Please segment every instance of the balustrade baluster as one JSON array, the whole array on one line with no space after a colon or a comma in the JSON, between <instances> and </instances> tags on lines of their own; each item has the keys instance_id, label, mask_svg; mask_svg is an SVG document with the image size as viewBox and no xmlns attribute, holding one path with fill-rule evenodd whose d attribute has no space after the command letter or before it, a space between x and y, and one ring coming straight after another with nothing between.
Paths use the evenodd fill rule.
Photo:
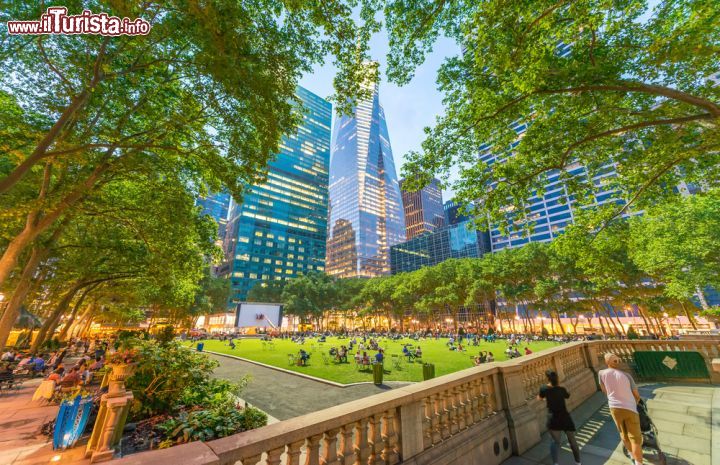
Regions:
<instances>
[{"instance_id":1,"label":"balustrade baluster","mask_svg":"<svg viewBox=\"0 0 720 465\"><path fill-rule=\"evenodd\" d=\"M368 462L371 465L379 462L384 446L382 436L382 414L374 414L369 420L369 440L371 444L371 450Z\"/></svg>"},{"instance_id":2,"label":"balustrade baluster","mask_svg":"<svg viewBox=\"0 0 720 465\"><path fill-rule=\"evenodd\" d=\"M337 454L337 445L338 435L340 431L339 429L332 429L324 434L322 441L323 443L323 449L322 456L320 461L321 465L340 465L340 461Z\"/></svg>"},{"instance_id":3,"label":"balustrade baluster","mask_svg":"<svg viewBox=\"0 0 720 465\"><path fill-rule=\"evenodd\" d=\"M292 443L288 446L287 457L287 465L300 465L301 448L305 445L305 440Z\"/></svg>"},{"instance_id":4,"label":"balustrade baluster","mask_svg":"<svg viewBox=\"0 0 720 465\"><path fill-rule=\"evenodd\" d=\"M256 465L260 462L262 455L263 454L258 454L260 455L249 456L251 457L243 458L241 461L243 465Z\"/></svg>"},{"instance_id":5,"label":"balustrade baluster","mask_svg":"<svg viewBox=\"0 0 720 465\"><path fill-rule=\"evenodd\" d=\"M370 452L370 445L368 441L368 419L361 419L356 424L355 440L354 445L355 459L355 465L367 465Z\"/></svg>"},{"instance_id":6,"label":"balustrade baluster","mask_svg":"<svg viewBox=\"0 0 720 465\"><path fill-rule=\"evenodd\" d=\"M355 424L344 425L341 431L340 442L340 463L343 465L353 465L355 462L355 457L353 441L353 432L355 428Z\"/></svg>"},{"instance_id":7,"label":"balustrade baluster","mask_svg":"<svg viewBox=\"0 0 720 465\"><path fill-rule=\"evenodd\" d=\"M481 404L481 393L480 384L482 379L474 379L471 381L470 398L470 409L471 413L472 423L477 423L482 419Z\"/></svg>"},{"instance_id":8,"label":"balustrade baluster","mask_svg":"<svg viewBox=\"0 0 720 465\"><path fill-rule=\"evenodd\" d=\"M423 450L428 448L433 444L432 437L432 420L434 413L432 397L427 397L423 399L423 409L424 415L422 427L423 431Z\"/></svg>"},{"instance_id":9,"label":"balustrade baluster","mask_svg":"<svg viewBox=\"0 0 720 465\"><path fill-rule=\"evenodd\" d=\"M383 449L381 455L382 459L386 465L393 465L399 462L399 445L395 419L396 416L394 408L385 412L381 432L383 444Z\"/></svg>"},{"instance_id":10,"label":"balustrade baluster","mask_svg":"<svg viewBox=\"0 0 720 465\"><path fill-rule=\"evenodd\" d=\"M440 429L441 435L443 439L449 438L451 434L450 421L450 415L449 396L447 391L443 391L440 395L441 399L441 422Z\"/></svg>"},{"instance_id":11,"label":"balustrade baluster","mask_svg":"<svg viewBox=\"0 0 720 465\"><path fill-rule=\"evenodd\" d=\"M283 446L278 448L270 450L267 455L266 462L267 465L281 465L281 457L285 450L285 446Z\"/></svg>"},{"instance_id":12,"label":"balustrade baluster","mask_svg":"<svg viewBox=\"0 0 720 465\"><path fill-rule=\"evenodd\" d=\"M442 410L443 408L441 395L437 394L433 394L431 397L432 415L431 419L432 431L432 443L436 444L440 442L442 438Z\"/></svg>"},{"instance_id":13,"label":"balustrade baluster","mask_svg":"<svg viewBox=\"0 0 720 465\"><path fill-rule=\"evenodd\" d=\"M314 435L307 439L306 450L306 456L305 465L320 465L319 456L320 442L324 435L320 434L318 435Z\"/></svg>"}]
</instances>

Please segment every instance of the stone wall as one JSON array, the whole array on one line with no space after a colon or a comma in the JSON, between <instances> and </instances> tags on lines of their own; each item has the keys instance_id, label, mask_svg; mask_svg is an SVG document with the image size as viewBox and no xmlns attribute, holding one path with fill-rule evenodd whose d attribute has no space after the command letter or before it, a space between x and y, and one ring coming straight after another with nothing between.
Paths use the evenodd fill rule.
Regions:
<instances>
[{"instance_id":1,"label":"stone wall","mask_svg":"<svg viewBox=\"0 0 720 465\"><path fill-rule=\"evenodd\" d=\"M698 350L710 361L718 356L719 346L700 341L673 341L671 346L651 341L593 341L571 343L515 360L484 365L390 391L243 433L205 443L193 443L164 450L136 454L119 460L118 465L183 463L193 465L366 465L381 464L444 465L497 465L513 454L521 454L539 442L546 420L545 403L537 399L538 390L546 381L545 373L548 368L557 371L561 381L570 390L569 409L574 409L598 391L596 372L603 367L602 356L607 351L618 353L627 362L636 348L643 350Z\"/></svg>"}]
</instances>

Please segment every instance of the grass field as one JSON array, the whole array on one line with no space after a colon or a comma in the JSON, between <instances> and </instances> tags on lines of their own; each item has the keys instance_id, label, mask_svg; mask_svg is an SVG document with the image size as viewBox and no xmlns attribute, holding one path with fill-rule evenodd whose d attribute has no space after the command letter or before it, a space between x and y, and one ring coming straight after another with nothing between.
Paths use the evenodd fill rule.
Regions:
<instances>
[{"instance_id":1,"label":"grass field","mask_svg":"<svg viewBox=\"0 0 720 465\"><path fill-rule=\"evenodd\" d=\"M205 341L205 350L233 355L270 365L345 384L372 381L372 373L371 369L359 370L353 359L357 346L348 357L348 363L335 363L330 355L324 360L323 353L327 355L332 347L348 346L349 339L339 339L335 337L328 337L326 343L318 343L317 339L307 338L303 346L289 340L276 339L270 344L257 339L235 339L236 349L231 349L226 341L210 340ZM442 338L438 340L430 339L418 341L407 339L396 341L381 339L379 343L385 350L384 381L422 381L422 362L407 362L402 355L402 347L404 343L419 345L423 352L423 363L434 363L436 377L472 367L473 363L472 358L481 351L491 351L497 361L507 360L504 351L508 345L504 339L491 343L482 342L477 347L469 346L465 352L450 351L446 345L447 339ZM296 355L301 348L310 353L311 357L307 366L299 366L289 363L290 355ZM530 348L534 352L556 346L554 342L539 341L530 343ZM376 352L367 350L368 355L373 359ZM398 363L394 362L392 355L397 355Z\"/></svg>"}]
</instances>

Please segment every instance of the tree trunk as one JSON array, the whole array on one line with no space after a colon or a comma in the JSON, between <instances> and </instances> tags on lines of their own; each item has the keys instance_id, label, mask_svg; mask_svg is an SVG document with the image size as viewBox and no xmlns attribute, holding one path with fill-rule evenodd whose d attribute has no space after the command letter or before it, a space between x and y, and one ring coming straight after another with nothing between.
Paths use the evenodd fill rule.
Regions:
<instances>
[{"instance_id":1,"label":"tree trunk","mask_svg":"<svg viewBox=\"0 0 720 465\"><path fill-rule=\"evenodd\" d=\"M693 316L689 311L685 303L686 302L680 301L681 306L693 329L697 331L697 327Z\"/></svg>"},{"instance_id":2,"label":"tree trunk","mask_svg":"<svg viewBox=\"0 0 720 465\"><path fill-rule=\"evenodd\" d=\"M49 248L36 246L32 249L31 254L26 263L20 278L0 320L0 347L4 347L7 341L10 332L20 312L20 309L33 284L33 277L39 265L47 254Z\"/></svg>"},{"instance_id":3,"label":"tree trunk","mask_svg":"<svg viewBox=\"0 0 720 465\"><path fill-rule=\"evenodd\" d=\"M48 335L52 336L52 333L49 333L50 329L54 327L62 315L67 309L77 292L83 287L83 283L76 283L67 291L55 309L43 324L37 336L30 349L31 352L35 352L42 344Z\"/></svg>"},{"instance_id":4,"label":"tree trunk","mask_svg":"<svg viewBox=\"0 0 720 465\"><path fill-rule=\"evenodd\" d=\"M91 314L95 308L96 303L91 303L83 313L81 317L75 321L72 328L69 330L68 341L74 337L79 334L81 330L85 325Z\"/></svg>"},{"instance_id":5,"label":"tree trunk","mask_svg":"<svg viewBox=\"0 0 720 465\"><path fill-rule=\"evenodd\" d=\"M59 340L65 340L68 333L69 328L73 323L78 312L83 302L89 293L93 291L99 284L99 283L86 288L83 292L76 303L69 317L60 333L58 337Z\"/></svg>"}]
</instances>

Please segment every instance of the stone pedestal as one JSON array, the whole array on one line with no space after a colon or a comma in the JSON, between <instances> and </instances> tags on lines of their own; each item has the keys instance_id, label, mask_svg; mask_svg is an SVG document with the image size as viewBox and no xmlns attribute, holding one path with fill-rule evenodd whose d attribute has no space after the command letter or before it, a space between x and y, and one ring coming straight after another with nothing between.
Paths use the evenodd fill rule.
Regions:
<instances>
[{"instance_id":1,"label":"stone pedestal","mask_svg":"<svg viewBox=\"0 0 720 465\"><path fill-rule=\"evenodd\" d=\"M85 456L90 459L91 463L109 460L113 458L114 448L120 441L127 417L134 398L132 392L125 389L125 381L132 373L132 366L123 364L112 366L112 372L106 376L109 380L108 393L102 396L98 415L90 438L87 445Z\"/></svg>"}]
</instances>

